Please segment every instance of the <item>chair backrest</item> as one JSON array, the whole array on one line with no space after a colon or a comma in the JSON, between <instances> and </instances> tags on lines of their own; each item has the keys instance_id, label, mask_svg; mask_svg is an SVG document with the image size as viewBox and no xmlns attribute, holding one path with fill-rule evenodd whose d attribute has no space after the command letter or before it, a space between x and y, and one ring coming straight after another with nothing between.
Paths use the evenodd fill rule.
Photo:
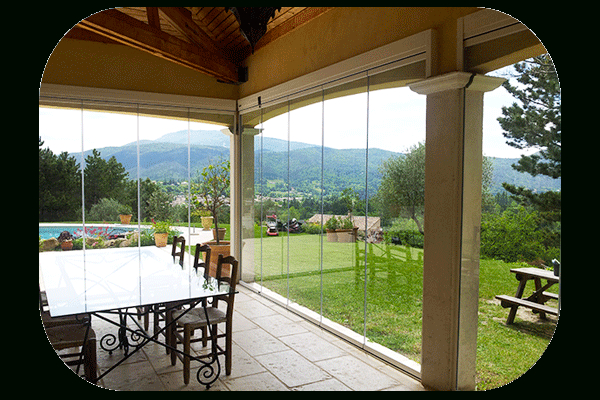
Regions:
<instances>
[{"instance_id":1,"label":"chair backrest","mask_svg":"<svg viewBox=\"0 0 600 400\"><path fill-rule=\"evenodd\" d=\"M235 297L235 291L237 282L238 266L238 261L232 256L227 256L225 257L221 254L219 254L217 262L217 279L219 282L224 281L229 283L230 289L230 294L224 298L220 298L228 303L227 311L228 317L229 319L233 311L233 305ZM225 264L230 264L230 276L222 276L223 266ZM215 298L214 307L217 307L217 298Z\"/></svg>"},{"instance_id":2,"label":"chair backrest","mask_svg":"<svg viewBox=\"0 0 600 400\"><path fill-rule=\"evenodd\" d=\"M201 245L199 243L196 247L194 259L193 267L197 274L199 266L204 268L204 277L207 278L209 277L209 270L208 266L210 265L211 249L209 245L205 244ZM203 259L202 253L206 254Z\"/></svg>"},{"instance_id":3,"label":"chair backrest","mask_svg":"<svg viewBox=\"0 0 600 400\"><path fill-rule=\"evenodd\" d=\"M183 236L175 236L173 240L172 251L172 256L174 261L175 261L175 257L179 257L179 263L182 268L184 263L185 247L185 237ZM178 252L178 244L182 244Z\"/></svg>"}]
</instances>

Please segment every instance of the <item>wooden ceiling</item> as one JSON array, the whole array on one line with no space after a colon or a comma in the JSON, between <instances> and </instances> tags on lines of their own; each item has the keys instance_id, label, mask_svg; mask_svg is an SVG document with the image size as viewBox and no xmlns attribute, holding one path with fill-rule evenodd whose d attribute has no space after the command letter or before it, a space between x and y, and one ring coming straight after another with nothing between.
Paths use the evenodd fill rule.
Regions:
<instances>
[{"instance_id":1,"label":"wooden ceiling","mask_svg":"<svg viewBox=\"0 0 600 400\"><path fill-rule=\"evenodd\" d=\"M240 66L245 58L251 54L251 46L241 34L238 21L231 11L226 11L224 7L122 7L107 10L94 14L78 23L65 37L71 38L123 44L155 55L214 77L221 81L231 83L240 83L250 78ZM331 7L282 7L267 24L267 32L257 43L255 47L256 51L331 9Z\"/></svg>"}]
</instances>

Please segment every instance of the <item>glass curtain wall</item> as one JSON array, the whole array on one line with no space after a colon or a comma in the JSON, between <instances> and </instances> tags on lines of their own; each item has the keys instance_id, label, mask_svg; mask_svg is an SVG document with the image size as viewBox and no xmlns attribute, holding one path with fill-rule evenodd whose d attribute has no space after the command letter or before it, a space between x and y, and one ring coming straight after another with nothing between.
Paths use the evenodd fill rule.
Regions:
<instances>
[{"instance_id":1,"label":"glass curtain wall","mask_svg":"<svg viewBox=\"0 0 600 400\"><path fill-rule=\"evenodd\" d=\"M40 227L40 250L54 250L46 240L66 230L73 236L71 258L80 254L84 267L81 274L86 274L86 264L98 258L84 257L84 253L100 249L117 249L155 245L152 228L154 222L169 221L173 233L184 235L188 246L185 266L189 265L193 257L194 244L211 240L212 236L194 235L197 226L202 230L199 216L196 223L191 214L201 209L194 199L190 200L190 182L198 182L203 167L220 159L229 160L229 137L220 132L225 126L233 130L234 112L175 107L93 101L60 100L60 106L69 108L40 108L40 148L40 168L39 181L40 203L39 217ZM139 288L139 279L121 283L126 291L144 297ZM121 221L120 214L132 216L129 221ZM52 199L70 199L60 202Z\"/></svg>"},{"instance_id":2,"label":"glass curtain wall","mask_svg":"<svg viewBox=\"0 0 600 400\"><path fill-rule=\"evenodd\" d=\"M364 346L375 341L415 361L420 362L423 249L423 220L425 100L405 87L407 83L424 77L424 61L395 68L391 64L377 71L366 71L288 97L242 114L240 118L246 137L254 137L254 157L242 159L244 167L254 166L254 183L248 178L244 183L244 219L252 215L255 230L244 230L243 279L283 296L288 305L305 307L314 313L311 317L321 323L332 321L358 334ZM410 174L411 168L416 171L407 184L411 191L403 189L399 177ZM416 198L416 204L409 203L405 198ZM380 228L390 232L385 238ZM302 223L298 229L295 220Z\"/></svg>"}]
</instances>

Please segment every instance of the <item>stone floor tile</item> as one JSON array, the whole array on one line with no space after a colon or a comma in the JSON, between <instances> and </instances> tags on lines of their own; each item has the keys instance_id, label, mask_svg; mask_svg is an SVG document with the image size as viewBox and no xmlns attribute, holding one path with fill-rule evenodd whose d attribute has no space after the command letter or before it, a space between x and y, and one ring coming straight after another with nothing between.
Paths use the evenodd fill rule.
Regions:
<instances>
[{"instance_id":1,"label":"stone floor tile","mask_svg":"<svg viewBox=\"0 0 600 400\"><path fill-rule=\"evenodd\" d=\"M245 331L239 333L233 337L233 341L247 352L249 355L254 357L259 355L288 350L289 348L283 343L262 329L254 329Z\"/></svg>"},{"instance_id":2,"label":"stone floor tile","mask_svg":"<svg viewBox=\"0 0 600 400\"><path fill-rule=\"evenodd\" d=\"M317 362L315 364L319 366L353 390L370 391L385 389L398 385L398 382L387 375L352 356L348 355Z\"/></svg>"},{"instance_id":3,"label":"stone floor tile","mask_svg":"<svg viewBox=\"0 0 600 400\"><path fill-rule=\"evenodd\" d=\"M253 319L253 322L272 335L279 338L284 336L298 333L307 332L307 330L297 323L280 314L276 314Z\"/></svg>"},{"instance_id":4,"label":"stone floor tile","mask_svg":"<svg viewBox=\"0 0 600 400\"><path fill-rule=\"evenodd\" d=\"M304 385L293 388L294 391L350 391L351 389L346 386L336 379L333 378L322 381Z\"/></svg>"},{"instance_id":5,"label":"stone floor tile","mask_svg":"<svg viewBox=\"0 0 600 400\"><path fill-rule=\"evenodd\" d=\"M312 332L305 332L297 334L280 337L280 340L309 360L313 362L331 358L339 357L347 354L343 350L327 341L327 340L319 336Z\"/></svg>"},{"instance_id":6,"label":"stone floor tile","mask_svg":"<svg viewBox=\"0 0 600 400\"><path fill-rule=\"evenodd\" d=\"M262 373L236 378L224 377L220 380L227 386L229 390L236 391L286 391L289 389L273 375L267 371Z\"/></svg>"},{"instance_id":7,"label":"stone floor tile","mask_svg":"<svg viewBox=\"0 0 600 400\"><path fill-rule=\"evenodd\" d=\"M259 362L288 387L293 387L321 381L330 378L330 375L292 350L288 350L282 352L272 353L255 357L258 362Z\"/></svg>"}]
</instances>

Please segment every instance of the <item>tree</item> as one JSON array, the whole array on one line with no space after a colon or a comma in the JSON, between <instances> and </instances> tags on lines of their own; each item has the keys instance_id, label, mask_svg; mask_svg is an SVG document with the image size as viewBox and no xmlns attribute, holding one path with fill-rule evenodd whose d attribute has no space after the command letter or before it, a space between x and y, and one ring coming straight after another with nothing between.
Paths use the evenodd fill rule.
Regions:
<instances>
[{"instance_id":1,"label":"tree","mask_svg":"<svg viewBox=\"0 0 600 400\"><path fill-rule=\"evenodd\" d=\"M412 219L416 224L419 232L424 233L422 220L424 215L425 159L425 145L420 143L415 146L411 147L406 155L394 156L383 162L380 171L382 174L382 179L378 193L378 201L383 207L393 217L404 216Z\"/></svg>"},{"instance_id":2,"label":"tree","mask_svg":"<svg viewBox=\"0 0 600 400\"><path fill-rule=\"evenodd\" d=\"M81 175L80 166L76 161L75 157L69 157L66 151L57 156L48 148L43 148L44 143L39 136L39 179L38 183L39 191L39 221L75 220L80 218L81 212Z\"/></svg>"},{"instance_id":3,"label":"tree","mask_svg":"<svg viewBox=\"0 0 600 400\"><path fill-rule=\"evenodd\" d=\"M200 183L192 183L190 190L192 195L196 198L195 205L204 208L212 213L216 232L216 244L219 245L218 224L218 213L220 208L225 204L226 200L229 196L230 182L230 161L221 159L204 167L200 174L201 178Z\"/></svg>"},{"instance_id":4,"label":"tree","mask_svg":"<svg viewBox=\"0 0 600 400\"><path fill-rule=\"evenodd\" d=\"M378 192L374 201L382 213L381 217L396 217L400 216L412 219L416 224L419 232L424 233L423 226L425 191L425 144L419 143L409 149L407 155L393 156L384 162L380 168L382 179ZM489 207L492 200L489 188L491 184L493 172L493 165L490 159L483 157L482 174L482 207Z\"/></svg>"},{"instance_id":5,"label":"tree","mask_svg":"<svg viewBox=\"0 0 600 400\"><path fill-rule=\"evenodd\" d=\"M113 198L123 203L126 195L127 179L128 174L122 164L118 162L114 156L107 161L101 157L101 153L97 150L93 149L92 154L86 157L85 161L86 163L84 171L85 201L86 209L89 210L93 205L98 203L103 198Z\"/></svg>"},{"instance_id":6,"label":"tree","mask_svg":"<svg viewBox=\"0 0 600 400\"><path fill-rule=\"evenodd\" d=\"M561 97L558 77L550 56L546 54L514 65L520 85L514 86L508 81L503 84L504 88L516 98L521 104L515 102L509 107L502 107L503 116L498 118L508 145L521 149L535 147L542 149L537 153L529 156L522 156L518 163L511 166L519 172L526 172L534 176L541 174L556 179L561 177ZM560 221L561 199L561 192L555 192L535 193L525 188L503 183L503 187L521 204L525 206L533 206L546 221Z\"/></svg>"}]
</instances>

